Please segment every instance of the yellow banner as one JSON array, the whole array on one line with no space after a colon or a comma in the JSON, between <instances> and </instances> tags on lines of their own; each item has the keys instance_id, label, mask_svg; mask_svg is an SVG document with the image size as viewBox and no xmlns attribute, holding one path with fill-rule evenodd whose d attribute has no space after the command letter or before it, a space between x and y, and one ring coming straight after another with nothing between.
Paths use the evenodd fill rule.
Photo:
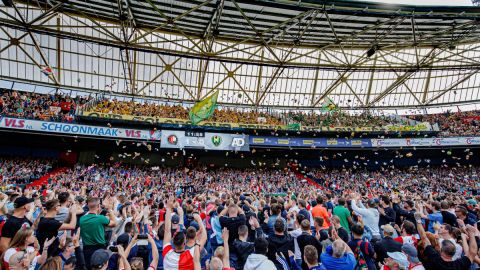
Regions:
<instances>
[{"instance_id":1,"label":"yellow banner","mask_svg":"<svg viewBox=\"0 0 480 270\"><path fill-rule=\"evenodd\" d=\"M325 132L380 132L385 131L396 132L400 131L404 132L409 131L433 131L432 126L428 123L421 123L414 126L406 125L395 125L375 126L357 127L335 126L301 126L300 130L304 131ZM119 120L143 122L154 124L168 124L187 125L191 124L191 121L186 119L168 118L153 117L103 113L90 111L84 111L80 114L85 117L90 117ZM286 125L249 124L235 123L227 123L204 121L198 124L200 126L210 127L231 128L259 129L274 130L290 130Z\"/></svg>"}]
</instances>

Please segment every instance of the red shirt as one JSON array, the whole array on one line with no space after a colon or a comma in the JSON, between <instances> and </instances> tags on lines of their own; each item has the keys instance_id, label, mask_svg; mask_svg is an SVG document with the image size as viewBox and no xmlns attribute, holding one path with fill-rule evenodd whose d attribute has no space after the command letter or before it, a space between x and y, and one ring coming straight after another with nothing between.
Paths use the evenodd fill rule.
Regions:
<instances>
[{"instance_id":1,"label":"red shirt","mask_svg":"<svg viewBox=\"0 0 480 270\"><path fill-rule=\"evenodd\" d=\"M163 263L164 269L194 270L194 262L193 255L194 257L195 248L186 249L186 250L180 253L175 251L171 245L172 244L167 244L163 249L163 256L164 260Z\"/></svg>"}]
</instances>

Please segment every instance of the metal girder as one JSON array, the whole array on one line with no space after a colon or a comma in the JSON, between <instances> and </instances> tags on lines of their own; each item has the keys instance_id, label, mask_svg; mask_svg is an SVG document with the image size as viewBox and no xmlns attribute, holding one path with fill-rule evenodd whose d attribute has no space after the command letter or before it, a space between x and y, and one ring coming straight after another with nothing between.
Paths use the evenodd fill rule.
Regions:
<instances>
[{"instance_id":1,"label":"metal girder","mask_svg":"<svg viewBox=\"0 0 480 270\"><path fill-rule=\"evenodd\" d=\"M206 28L204 32L203 40L203 44L206 52L211 53L213 48L216 34L215 33L218 29L223 11L224 5L225 0L217 0L216 7L212 15L209 23ZM207 73L210 61L209 59L204 60L200 60L198 82L198 84L196 98L199 101Z\"/></svg>"},{"instance_id":2,"label":"metal girder","mask_svg":"<svg viewBox=\"0 0 480 270\"><path fill-rule=\"evenodd\" d=\"M458 86L469 79L471 77L479 72L480 70L476 69L478 70L472 70L467 74L462 77L464 78L460 78L460 79L453 83L445 89L443 90L439 93L431 98L427 101L422 104L424 105L428 105L432 103L434 101L438 99L444 95L448 92L455 89Z\"/></svg>"},{"instance_id":3,"label":"metal girder","mask_svg":"<svg viewBox=\"0 0 480 270\"><path fill-rule=\"evenodd\" d=\"M35 48L39 54L45 66L46 66L50 67L49 63L37 41L35 37L29 29L30 24L23 16L17 7L15 3L13 3L13 7L16 13L19 17L22 24L26 26L28 35L32 41L33 44ZM20 48L31 61L40 68L43 66L39 63L19 44L18 48ZM53 73L47 77L53 80L56 85L59 87L60 83L57 79L56 75ZM42 14L36 18L35 18L31 21L38 21L37 19L41 17L43 18ZM12 39L12 35L11 37L7 32L7 34L11 40Z\"/></svg>"},{"instance_id":4,"label":"metal girder","mask_svg":"<svg viewBox=\"0 0 480 270\"><path fill-rule=\"evenodd\" d=\"M247 23L257 35L261 41L261 44L265 46L265 47L275 59L279 62L281 62L280 58L276 55L275 51L267 44L262 35L260 31L258 31L251 21L241 8L236 1L237 0L231 0L232 2L245 20L247 21Z\"/></svg>"},{"instance_id":5,"label":"metal girder","mask_svg":"<svg viewBox=\"0 0 480 270\"><path fill-rule=\"evenodd\" d=\"M419 69L412 69L397 77L397 79L390 85L371 102L365 105L369 107L372 105L376 103L392 92L399 86L403 84L407 80L413 76L418 70ZM429 53L422 58L419 64L419 68L421 66L430 66L432 61L431 59L434 58L437 48L433 48Z\"/></svg>"},{"instance_id":6,"label":"metal girder","mask_svg":"<svg viewBox=\"0 0 480 270\"><path fill-rule=\"evenodd\" d=\"M214 0L207 0L202 3L198 5L197 5L183 13L169 20L169 17L164 15L161 11L160 13L161 15L165 20L166 18L166 22L152 29L150 29L144 33L144 34L133 40L132 39L132 43L134 43L139 40L156 31L171 23L172 24L195 11L208 4ZM150 5L154 5L151 1L147 0L150 4ZM155 7L154 9L158 12L158 9Z\"/></svg>"},{"instance_id":7,"label":"metal girder","mask_svg":"<svg viewBox=\"0 0 480 270\"><path fill-rule=\"evenodd\" d=\"M213 52L209 54L204 52L202 53L194 52L190 49L181 52L177 50L150 46L143 46L139 44L134 44L130 43L128 47L132 50L151 53L160 53L166 55L189 58L200 59L206 59L233 63L271 66L276 67L280 63L275 59L267 59L269 58L259 59L234 58L227 56L217 55ZM33 33L45 34L54 36L58 36L62 38L73 39L83 42L91 42L102 45L120 48L125 47L124 42L117 37L110 39L101 38L68 32L64 30L59 31L55 28L38 25L29 26L29 30ZM319 65L315 62L306 62L304 61L292 62L292 57L283 63L284 68L315 68L319 67L326 70L348 70L349 66L341 63L337 63L328 65L322 64ZM381 66L365 65L357 66L356 69L368 71L373 70L387 70L392 68L398 70L407 70L410 68L403 64L399 64L386 68ZM26 31L27 27L13 20L9 20L4 18L0 18L0 25L21 30ZM475 68L479 65L474 64L468 65L455 65L455 62L447 65L436 65L433 69L454 69ZM314 49L301 55L305 57L318 50ZM108 31L108 29L98 26L103 31ZM402 50L399 47L397 51ZM294 51L291 55L296 54ZM296 56L299 58L302 56Z\"/></svg>"}]
</instances>

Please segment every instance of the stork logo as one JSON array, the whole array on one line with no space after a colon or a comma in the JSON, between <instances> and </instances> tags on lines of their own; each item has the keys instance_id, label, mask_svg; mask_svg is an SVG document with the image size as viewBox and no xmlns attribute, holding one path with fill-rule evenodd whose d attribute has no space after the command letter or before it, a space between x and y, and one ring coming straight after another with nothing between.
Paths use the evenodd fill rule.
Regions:
<instances>
[{"instance_id":1,"label":"stork logo","mask_svg":"<svg viewBox=\"0 0 480 270\"><path fill-rule=\"evenodd\" d=\"M221 144L222 140L222 138L220 136L216 135L214 135L211 140L212 140L213 145L215 146L219 146Z\"/></svg>"},{"instance_id":2,"label":"stork logo","mask_svg":"<svg viewBox=\"0 0 480 270\"><path fill-rule=\"evenodd\" d=\"M177 145L178 141L178 140L177 136L173 135L169 135L171 136L168 136L167 140L169 144L173 145Z\"/></svg>"}]
</instances>

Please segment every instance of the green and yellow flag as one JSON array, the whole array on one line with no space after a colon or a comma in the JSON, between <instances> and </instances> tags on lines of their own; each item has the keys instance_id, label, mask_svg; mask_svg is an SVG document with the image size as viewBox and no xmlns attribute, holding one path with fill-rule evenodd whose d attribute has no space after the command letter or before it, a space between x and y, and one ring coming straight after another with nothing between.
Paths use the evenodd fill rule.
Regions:
<instances>
[{"instance_id":1,"label":"green and yellow flag","mask_svg":"<svg viewBox=\"0 0 480 270\"><path fill-rule=\"evenodd\" d=\"M330 98L326 97L322 105L322 111L331 112L329 111L334 111L338 109L337 107Z\"/></svg>"},{"instance_id":2,"label":"green and yellow flag","mask_svg":"<svg viewBox=\"0 0 480 270\"><path fill-rule=\"evenodd\" d=\"M216 91L216 92L200 101L195 104L190 111L189 114L190 119L193 125L200 123L200 122L209 118L213 115L216 105L219 92L220 91Z\"/></svg>"}]
</instances>

